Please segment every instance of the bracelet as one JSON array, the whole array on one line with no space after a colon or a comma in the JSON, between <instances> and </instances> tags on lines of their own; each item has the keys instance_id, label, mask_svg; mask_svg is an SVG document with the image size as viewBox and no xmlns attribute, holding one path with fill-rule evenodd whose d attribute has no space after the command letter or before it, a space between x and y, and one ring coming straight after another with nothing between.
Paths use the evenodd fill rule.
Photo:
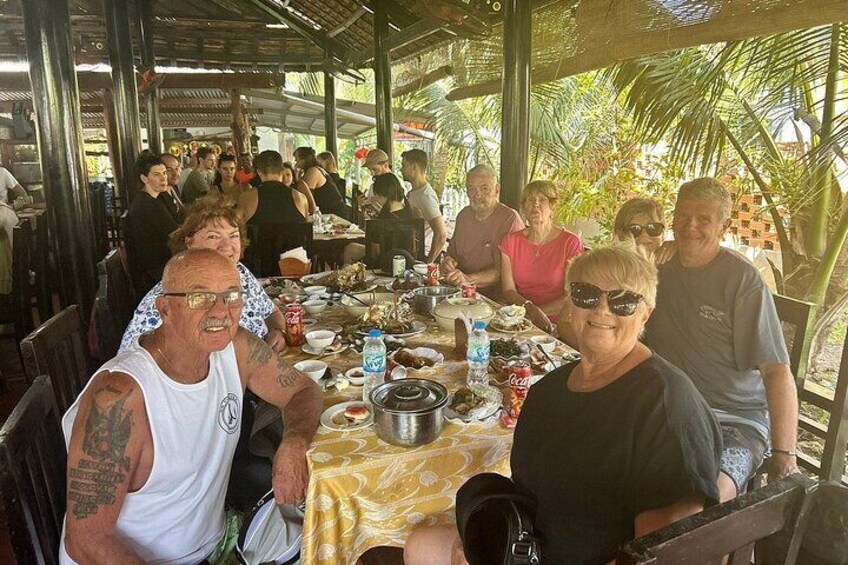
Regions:
<instances>
[{"instance_id":1,"label":"bracelet","mask_svg":"<svg viewBox=\"0 0 848 565\"><path fill-rule=\"evenodd\" d=\"M530 304L532 305L533 303L531 300L527 299L522 303L522 307L526 308L527 305Z\"/></svg>"},{"instance_id":2,"label":"bracelet","mask_svg":"<svg viewBox=\"0 0 848 565\"><path fill-rule=\"evenodd\" d=\"M770 449L771 453L774 454L774 453L795 457L797 456L797 452L794 450L790 450Z\"/></svg>"}]
</instances>

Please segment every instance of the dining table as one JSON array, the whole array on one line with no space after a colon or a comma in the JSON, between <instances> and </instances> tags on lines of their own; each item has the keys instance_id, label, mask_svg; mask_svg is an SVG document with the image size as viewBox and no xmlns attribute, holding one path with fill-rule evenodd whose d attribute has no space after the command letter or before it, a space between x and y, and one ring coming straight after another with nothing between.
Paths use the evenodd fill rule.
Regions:
<instances>
[{"instance_id":1,"label":"dining table","mask_svg":"<svg viewBox=\"0 0 848 565\"><path fill-rule=\"evenodd\" d=\"M343 251L346 245L353 242L364 243L365 233L364 229L350 221L335 214L324 214L321 226L313 220L313 243L315 247L315 252L321 265L332 268L340 266Z\"/></svg>"},{"instance_id":2,"label":"dining table","mask_svg":"<svg viewBox=\"0 0 848 565\"><path fill-rule=\"evenodd\" d=\"M411 531L422 526L454 522L455 493L467 479L478 473L493 472L510 476L509 458L513 439L513 430L505 426L496 415L485 420L469 422L445 420L440 436L432 443L410 448L390 444L377 437L373 425L349 431L338 431L320 425L307 455L310 480L307 492L301 558L304 564L353 564L369 549L380 546L402 547ZM464 358L456 353L454 333L442 330L432 318L415 315L416 319L426 324L426 331L403 338L406 348L428 347L444 355L444 361L424 371L409 371L408 377L424 378L441 383L451 392L465 384L468 366ZM336 376L362 364L362 356L352 346L331 355L310 355L300 347L289 347L279 355L289 363L318 358L326 362ZM320 314L307 316L306 332L322 327L337 331L359 322L340 303L332 303ZM324 392L324 409L345 402L362 399L362 386L351 386L341 391L331 388ZM557 359L570 350L558 341L552 358ZM507 390L506 378L493 376L492 385ZM518 339L544 334L534 326ZM491 331L492 339L510 336Z\"/></svg>"}]
</instances>

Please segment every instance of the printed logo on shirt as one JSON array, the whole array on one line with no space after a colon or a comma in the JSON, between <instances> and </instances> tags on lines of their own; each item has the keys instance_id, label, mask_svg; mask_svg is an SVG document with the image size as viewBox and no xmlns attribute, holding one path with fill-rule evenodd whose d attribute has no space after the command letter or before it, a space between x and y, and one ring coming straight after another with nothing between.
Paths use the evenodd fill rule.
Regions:
<instances>
[{"instance_id":1,"label":"printed logo on shirt","mask_svg":"<svg viewBox=\"0 0 848 565\"><path fill-rule=\"evenodd\" d=\"M721 322L725 317L725 313L715 308L705 305L699 306L699 314L701 318L711 321Z\"/></svg>"},{"instance_id":2,"label":"printed logo on shirt","mask_svg":"<svg viewBox=\"0 0 848 565\"><path fill-rule=\"evenodd\" d=\"M240 409L240 405L237 395L230 393L221 401L218 414L218 424L226 433L231 434L235 433L239 430Z\"/></svg>"}]
</instances>

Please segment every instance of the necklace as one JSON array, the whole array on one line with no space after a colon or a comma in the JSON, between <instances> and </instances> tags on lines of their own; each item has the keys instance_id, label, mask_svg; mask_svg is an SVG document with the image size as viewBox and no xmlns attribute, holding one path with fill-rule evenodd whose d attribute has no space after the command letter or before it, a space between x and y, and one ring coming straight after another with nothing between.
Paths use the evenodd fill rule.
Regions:
<instances>
[{"instance_id":1,"label":"necklace","mask_svg":"<svg viewBox=\"0 0 848 565\"><path fill-rule=\"evenodd\" d=\"M164 361L169 365L171 369L178 373L180 372L174 364L170 360L165 354L159 346L159 345L155 343L154 346ZM196 379L191 379L192 381L197 382Z\"/></svg>"}]
</instances>

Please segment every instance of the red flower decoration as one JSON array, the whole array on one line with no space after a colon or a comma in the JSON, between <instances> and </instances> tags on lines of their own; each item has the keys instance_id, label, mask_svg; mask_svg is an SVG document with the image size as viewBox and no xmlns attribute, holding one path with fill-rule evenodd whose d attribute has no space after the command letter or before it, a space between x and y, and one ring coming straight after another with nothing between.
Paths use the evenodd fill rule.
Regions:
<instances>
[{"instance_id":1,"label":"red flower decoration","mask_svg":"<svg viewBox=\"0 0 848 565\"><path fill-rule=\"evenodd\" d=\"M356 150L354 155L356 159L360 160L365 159L367 155L370 151L370 149L366 147L361 147Z\"/></svg>"}]
</instances>

